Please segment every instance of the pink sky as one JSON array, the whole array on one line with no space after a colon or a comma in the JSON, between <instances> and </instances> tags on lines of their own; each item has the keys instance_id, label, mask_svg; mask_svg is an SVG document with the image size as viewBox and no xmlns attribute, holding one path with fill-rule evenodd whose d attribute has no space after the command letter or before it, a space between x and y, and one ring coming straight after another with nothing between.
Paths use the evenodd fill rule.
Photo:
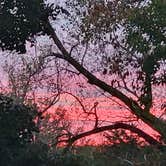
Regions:
<instances>
[{"instance_id":1,"label":"pink sky","mask_svg":"<svg viewBox=\"0 0 166 166\"><path fill-rule=\"evenodd\" d=\"M159 134L145 124L140 120L136 121L138 120L131 114L129 110L128 110L123 107L118 106L113 102L109 100L104 97L99 97L97 98L87 98L82 101L86 105L90 106L86 108L92 108L94 104L94 102L98 102L99 103L97 107L97 114L99 118L99 122L100 126L110 125L114 123L115 122L123 121L125 122L129 120L134 120L135 118L135 121L131 121L130 124L134 124L145 132L155 137ZM73 133L79 129L81 128L81 132L87 131L92 129L94 127L95 119L93 115L89 116L87 116L82 109L82 108L78 102L72 97L68 95L62 97L60 103L50 109L49 112L51 113L55 112L58 105L63 107L63 108L67 110L66 113L66 118L70 121L72 125L72 129ZM88 143L89 144L98 145L103 144L106 140L106 138L102 135L105 133L100 133L85 138L78 141L78 144L84 144ZM161 109L155 110L153 108L152 113L158 116L158 117L163 113L159 110ZM156 100L156 103L160 102Z\"/></svg>"}]
</instances>

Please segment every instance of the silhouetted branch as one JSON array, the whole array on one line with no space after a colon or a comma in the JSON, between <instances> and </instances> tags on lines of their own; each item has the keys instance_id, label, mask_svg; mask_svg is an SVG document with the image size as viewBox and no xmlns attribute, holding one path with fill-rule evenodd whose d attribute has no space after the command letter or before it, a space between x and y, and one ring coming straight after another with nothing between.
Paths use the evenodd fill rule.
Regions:
<instances>
[{"instance_id":1,"label":"silhouetted branch","mask_svg":"<svg viewBox=\"0 0 166 166\"><path fill-rule=\"evenodd\" d=\"M132 113L134 114L144 122L147 124L156 131L157 131L161 134L164 139L166 138L166 132L165 134L166 129L166 125L165 122L162 121L149 112L143 110L135 100L127 96L123 93L117 89L109 85L105 82L99 79L85 68L78 62L72 57L70 55L61 42L57 36L54 29L53 28L48 20L47 20L46 24L46 28L48 35L50 35L58 48L61 52L62 53L52 53L52 55L47 55L50 56L54 56L65 60L74 67L84 76L88 79L88 83L89 83L98 87L104 91L121 100L125 105L129 107ZM160 127L163 126L163 128Z\"/></svg>"},{"instance_id":2,"label":"silhouetted branch","mask_svg":"<svg viewBox=\"0 0 166 166\"><path fill-rule=\"evenodd\" d=\"M74 136L68 141L69 143L68 147L69 146L70 146L75 142L80 139L94 134L100 133L104 131L107 131L115 129L124 129L129 130L134 133L138 134L138 136L143 138L144 140L150 144L154 145L156 144L160 144L160 142L159 142L151 136L140 129L132 125L121 123L114 123L116 124L106 126L98 127L86 132L84 132L75 136Z\"/></svg>"}]
</instances>

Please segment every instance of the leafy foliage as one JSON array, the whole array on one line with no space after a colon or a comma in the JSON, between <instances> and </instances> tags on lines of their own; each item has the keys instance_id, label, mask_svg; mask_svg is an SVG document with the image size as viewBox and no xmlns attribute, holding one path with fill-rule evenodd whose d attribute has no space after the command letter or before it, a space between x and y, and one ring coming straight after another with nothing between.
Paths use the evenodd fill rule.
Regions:
<instances>
[{"instance_id":1,"label":"leafy foliage","mask_svg":"<svg viewBox=\"0 0 166 166\"><path fill-rule=\"evenodd\" d=\"M84 14L80 14L81 24L80 29L83 42L88 42L99 45L99 48L103 54L103 74L117 75L116 79L112 79L111 85L115 87L122 87L130 93L138 98L138 101L141 106L145 107L145 110L149 110L151 106L152 96L152 85L164 85L166 82L165 75L166 77L164 66L166 62L166 28L166 10L165 12L166 5L165 1L161 0L143 1L123 1L119 0L115 1L97 1L93 2L88 0L79 2L75 0L72 5L76 4L83 8ZM131 79L131 84L126 83ZM111 52L107 51L111 48Z\"/></svg>"},{"instance_id":2,"label":"leafy foliage","mask_svg":"<svg viewBox=\"0 0 166 166\"><path fill-rule=\"evenodd\" d=\"M121 82L113 79L110 86L105 82L100 80L87 70L74 59L70 55L56 35L53 28L49 22L49 15L54 20L60 11L65 12L60 7L49 5L45 5L43 0L14 0L0 0L0 47L4 50L15 50L20 53L26 53L26 40L33 42L35 39L35 35L45 34L50 35L62 54L54 54L56 56L66 60L71 64L82 74L87 78L90 83L96 85L106 92L119 99L127 105L131 112L161 134L165 139L165 123L150 113L150 109L152 106L152 84L154 84L156 79L155 75L161 68L161 63L165 63L165 2L160 0L153 0L146 4L142 3L146 1L131 0L125 1L120 0L114 1L96 1L84 0L79 3L84 11L81 15L81 36L84 39L80 43L94 44L99 43L103 49L112 45L115 54L107 55L106 60L109 67L109 73L119 75ZM164 165L166 161L165 156L165 147L151 148L142 148L130 143L128 145L124 144L98 149L96 148L76 148L66 154L62 153L60 149L50 155L50 151L54 144L54 140L67 134L70 136L70 132L65 130L68 124L64 123L59 127L59 120L49 124L49 119L46 119L46 129L49 133L44 132L43 136L48 136L46 144L53 144L51 148L42 144L32 144L33 136L32 132L36 131L37 129L33 120L36 114L36 111L12 99L2 95L0 98L0 146L0 165L7 166L14 164L18 166L29 164L30 161L32 165L61 165L65 166L74 165L78 166L84 165L95 166L102 165L106 166L111 164L114 165ZM137 76L132 81L130 86L126 82L134 76ZM121 29L125 36L117 35ZM128 93L134 95L134 98L128 97ZM127 93L123 93L122 88L126 89ZM51 131L55 132L58 135L52 135ZM121 131L120 136L123 136ZM49 126L53 124L56 126Z\"/></svg>"},{"instance_id":3,"label":"leafy foliage","mask_svg":"<svg viewBox=\"0 0 166 166\"><path fill-rule=\"evenodd\" d=\"M72 65L82 74L87 78L89 83L95 85L104 91L117 98L124 103L130 110L134 114L144 122L157 131L165 138L165 122L161 120L150 112L153 104L153 96L152 87L160 77L161 78L156 84L165 84L165 71L159 72L163 69L161 64L165 64L165 9L164 11L165 2L160 0L147 2L135 0L125 1L120 0L116 1L93 1L87 0L77 4L82 6L84 11L81 15L81 23L80 31L82 40L78 40L80 45L85 43L89 46L94 45L99 43L99 50L101 49L104 53L105 57L104 57L109 69L104 70L103 74L109 74L115 74L119 79L112 79L109 84L99 79L91 72L90 72L84 67L83 62L81 63L71 56L73 47L69 53L65 47L59 38L58 38L53 26L49 21L49 18L56 19L57 14L61 11L64 12L62 8L44 5L43 1L31 1L32 3L25 1L15 0L17 1L1 1L0 16L0 21L3 20L0 29L0 39L1 43L0 47L4 50L15 50L20 53L26 53L25 45L27 40L31 40L32 44L35 39L35 35L46 34L50 36L59 50L58 53L52 53L51 56L57 57L65 60ZM105 49L112 45L113 50L113 54L109 54ZM119 35L121 30L123 35ZM156 77L157 71L159 76ZM127 82L131 79L130 83Z\"/></svg>"},{"instance_id":4,"label":"leafy foliage","mask_svg":"<svg viewBox=\"0 0 166 166\"><path fill-rule=\"evenodd\" d=\"M138 7L133 10L128 19L129 19L129 23L127 27L128 37L127 42L128 40L129 47L131 47L133 51L135 51L138 53L142 53L144 56L143 71L147 73L151 74L155 73L158 69L159 66L157 62L160 60L165 60L166 58L165 51L166 53L166 28L165 30L166 24L166 20L165 16L166 14L166 10L165 12L166 5L165 1L157 0L153 0L149 3L151 4L146 5L140 9Z\"/></svg>"},{"instance_id":5,"label":"leafy foliage","mask_svg":"<svg viewBox=\"0 0 166 166\"><path fill-rule=\"evenodd\" d=\"M49 147L43 144L38 142L39 143L35 143L27 145L26 148L22 149L21 153L16 157L12 164L16 166L29 166L29 163L32 166L39 166L43 165L48 166L53 166L53 162L49 156Z\"/></svg>"},{"instance_id":6,"label":"leafy foliage","mask_svg":"<svg viewBox=\"0 0 166 166\"><path fill-rule=\"evenodd\" d=\"M0 165L5 165L7 160L8 162L12 161L19 153L20 149L21 149L27 145L25 144L31 143L33 140L33 132L37 132L38 130L36 126L34 120L35 115L36 117L36 110L23 104L18 103L13 99L5 96L1 94L0 97L0 148Z\"/></svg>"},{"instance_id":7,"label":"leafy foliage","mask_svg":"<svg viewBox=\"0 0 166 166\"><path fill-rule=\"evenodd\" d=\"M109 165L118 166L123 166L136 165L149 166L164 165L166 161L165 152L166 149L163 147L162 149L154 147L139 147L135 144L131 143L125 144L121 143L121 144L113 146L97 147L77 147L73 149L73 150L66 154L61 154L60 156L56 156L55 160L54 160L57 165L60 166L71 166L69 165L77 166L81 166L85 165L90 166L111 166Z\"/></svg>"},{"instance_id":8,"label":"leafy foliage","mask_svg":"<svg viewBox=\"0 0 166 166\"><path fill-rule=\"evenodd\" d=\"M4 50L15 50L20 53L25 53L26 51L26 47L25 45L28 40L32 42L33 45L34 40L34 36L39 34L45 34L44 23L48 18L50 16L55 19L59 12L64 10L58 6L54 6L53 4L49 5L46 5L43 0L1 0L0 3L0 23L1 21L0 28L0 47Z\"/></svg>"}]
</instances>

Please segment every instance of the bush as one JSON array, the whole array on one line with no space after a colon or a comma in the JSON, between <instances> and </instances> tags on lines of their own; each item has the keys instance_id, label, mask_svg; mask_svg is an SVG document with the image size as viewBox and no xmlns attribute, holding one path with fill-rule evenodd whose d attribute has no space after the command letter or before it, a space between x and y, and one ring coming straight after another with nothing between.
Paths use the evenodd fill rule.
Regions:
<instances>
[{"instance_id":1,"label":"bush","mask_svg":"<svg viewBox=\"0 0 166 166\"><path fill-rule=\"evenodd\" d=\"M34 119L37 112L34 108L27 106L22 103L17 102L16 100L10 97L5 96L1 94L0 95L0 165L5 166L7 166L11 164L11 163L27 145L33 141L33 132L36 132L38 129L35 124Z\"/></svg>"}]
</instances>

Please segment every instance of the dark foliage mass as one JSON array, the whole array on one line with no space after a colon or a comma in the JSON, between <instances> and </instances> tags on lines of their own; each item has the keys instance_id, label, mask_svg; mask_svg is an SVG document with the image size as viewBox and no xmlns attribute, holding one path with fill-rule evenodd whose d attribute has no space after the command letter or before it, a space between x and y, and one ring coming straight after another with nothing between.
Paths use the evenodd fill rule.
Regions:
<instances>
[{"instance_id":1,"label":"dark foliage mass","mask_svg":"<svg viewBox=\"0 0 166 166\"><path fill-rule=\"evenodd\" d=\"M44 6L40 4L42 4L42 0L32 0L28 1L24 0L19 0L15 1L11 0L6 0L8 1L1 0L0 3L0 23L1 21L0 28L0 46L4 49L8 49L10 50L17 49L15 50L21 53L25 53L25 43L27 39L31 36L32 36L38 32L41 31L40 26L40 19L42 15L42 10L44 10Z\"/></svg>"},{"instance_id":2,"label":"dark foliage mass","mask_svg":"<svg viewBox=\"0 0 166 166\"><path fill-rule=\"evenodd\" d=\"M22 156L18 161L17 159L17 166L29 166L29 163L31 163L31 166L42 166L40 165L49 166L103 166L128 166L132 165L151 166L155 166L159 165L164 166L166 162L166 158L165 154L166 150L163 146L162 149L154 147L139 147L135 144L125 144L123 143L118 145L113 146L99 147L78 147L65 154L63 153L63 149L57 149L56 152L52 153L48 153L47 149L46 147L42 145L32 145L27 152L24 152Z\"/></svg>"},{"instance_id":3,"label":"dark foliage mass","mask_svg":"<svg viewBox=\"0 0 166 166\"><path fill-rule=\"evenodd\" d=\"M26 51L26 47L25 45L28 40L32 42L33 45L33 36L41 33L43 34L45 33L44 26L43 22L47 20L50 15L54 20L60 11L64 12L64 11L61 7L52 5L48 5L44 4L43 0L15 0L17 1L11 0L0 0L0 47L4 50L15 50L20 53L25 53Z\"/></svg>"},{"instance_id":4,"label":"dark foliage mass","mask_svg":"<svg viewBox=\"0 0 166 166\"><path fill-rule=\"evenodd\" d=\"M36 114L36 110L30 107L23 105L25 104L18 103L13 99L9 97L7 97L1 94L0 97L0 165L6 166L5 165L6 163L10 163L20 152L22 148L25 148L25 146L33 141L33 132L37 132L38 130L35 124L34 119L34 118Z\"/></svg>"}]
</instances>

